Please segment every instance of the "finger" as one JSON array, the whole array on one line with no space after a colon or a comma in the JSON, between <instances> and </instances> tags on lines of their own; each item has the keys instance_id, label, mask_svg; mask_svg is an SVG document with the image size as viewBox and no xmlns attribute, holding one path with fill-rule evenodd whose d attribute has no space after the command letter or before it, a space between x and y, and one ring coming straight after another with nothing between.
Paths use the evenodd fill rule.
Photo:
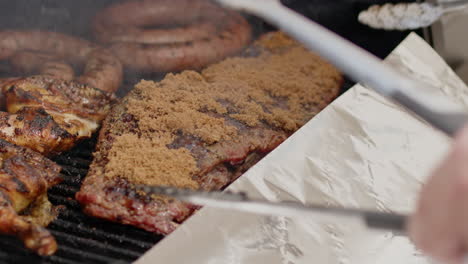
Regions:
<instances>
[{"instance_id":1,"label":"finger","mask_svg":"<svg viewBox=\"0 0 468 264\"><path fill-rule=\"evenodd\" d=\"M453 182L453 198L452 202L457 205L458 209L457 210L458 213L456 217L453 221L452 225L456 227L463 236L463 241L462 241L464 248L460 248L459 257L460 263L465 263L468 259L463 259L466 255L468 248L468 161L468 127L466 127L460 131L455 140L454 155L454 165L455 172Z\"/></svg>"},{"instance_id":2,"label":"finger","mask_svg":"<svg viewBox=\"0 0 468 264\"><path fill-rule=\"evenodd\" d=\"M447 180L447 178L456 173L457 170L453 164L455 161L455 152L452 152L433 174L429 179L427 183L422 189L420 198L417 209L414 214L410 219L408 229L411 237L416 246L435 259L447 262L455 260L458 256L459 252L459 246L462 235L458 230L458 225L453 224L454 219L457 219L456 215L459 211L459 203L451 202L458 197L454 193L454 187L453 180Z\"/></svg>"},{"instance_id":3,"label":"finger","mask_svg":"<svg viewBox=\"0 0 468 264\"><path fill-rule=\"evenodd\" d=\"M459 263L462 251L461 245L468 245L465 240L468 236L468 231L465 233L465 225L468 221L468 210L463 204L468 204L468 161L468 125L458 133L454 141L454 145L451 152L436 170L423 187L417 209L414 215L410 218L408 230L415 245L434 258L449 263Z\"/></svg>"},{"instance_id":4,"label":"finger","mask_svg":"<svg viewBox=\"0 0 468 264\"><path fill-rule=\"evenodd\" d=\"M434 259L443 263L455 263L459 264L458 260L460 260L460 241L447 234L445 235L434 235L436 234L428 231L428 227L421 224L419 220L412 220L410 226L411 237L416 246L421 250L427 255Z\"/></svg>"},{"instance_id":5,"label":"finger","mask_svg":"<svg viewBox=\"0 0 468 264\"><path fill-rule=\"evenodd\" d=\"M464 141L467 140L468 136L468 125L465 125L464 127L457 132L455 133L454 142L460 141L460 140Z\"/></svg>"}]
</instances>

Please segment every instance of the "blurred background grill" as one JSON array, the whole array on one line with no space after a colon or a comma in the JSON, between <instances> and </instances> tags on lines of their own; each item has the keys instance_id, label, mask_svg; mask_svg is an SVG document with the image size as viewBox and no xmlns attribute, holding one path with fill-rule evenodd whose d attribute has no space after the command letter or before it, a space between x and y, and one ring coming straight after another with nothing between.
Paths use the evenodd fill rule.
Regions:
<instances>
[{"instance_id":1,"label":"blurred background grill","mask_svg":"<svg viewBox=\"0 0 468 264\"><path fill-rule=\"evenodd\" d=\"M95 140L89 140L70 152L60 156L54 159L63 167L62 173L64 182L51 189L48 194L51 202L57 205L65 205L66 209L59 216L49 227L58 242L59 250L54 256L41 258L23 248L22 243L15 238L0 236L0 263L129 263L135 260L159 241L163 237L131 227L112 223L89 217L82 213L79 205L74 199L74 195L79 189L81 181L86 174L92 159L92 151L94 150ZM57 31L79 36L90 39L89 22L98 10L115 1L107 0L14 0L0 0L0 29L26 29L37 28L46 30ZM397 1L365 0L285 0L284 3L378 56L383 58L407 36L408 32L388 32L371 29L358 23L357 18L358 12L373 4ZM162 76L140 76L134 73L127 73L125 86L118 94L123 95L142 77L156 79ZM257 34L272 30L270 26L254 18L250 18ZM352 86L353 82L347 81L343 91ZM0 67L0 74L5 74L9 69Z\"/></svg>"}]
</instances>

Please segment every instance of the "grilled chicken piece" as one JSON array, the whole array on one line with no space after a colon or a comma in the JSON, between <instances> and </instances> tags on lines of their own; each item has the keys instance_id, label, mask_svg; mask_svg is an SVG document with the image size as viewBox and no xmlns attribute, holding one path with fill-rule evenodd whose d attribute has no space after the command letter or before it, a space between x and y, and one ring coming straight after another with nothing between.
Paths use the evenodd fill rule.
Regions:
<instances>
[{"instance_id":1,"label":"grilled chicken piece","mask_svg":"<svg viewBox=\"0 0 468 264\"><path fill-rule=\"evenodd\" d=\"M30 148L36 151L49 156L71 149L76 143L85 138L89 138L98 128L100 123L106 116L115 97L111 94L78 83L61 80L45 76L33 76L25 78L15 79L5 82L2 87L6 100L6 105L8 112L0 112L0 137L12 143Z\"/></svg>"},{"instance_id":2,"label":"grilled chicken piece","mask_svg":"<svg viewBox=\"0 0 468 264\"><path fill-rule=\"evenodd\" d=\"M43 227L49 224L57 214L57 210L51 206L47 198L47 189L61 181L59 176L60 168L58 165L38 153L22 147L12 144L0 139L0 160L1 164L0 175L0 233L17 236L22 239L26 247L36 252L40 255L49 255L55 252L57 248L56 242L53 236Z\"/></svg>"}]
</instances>

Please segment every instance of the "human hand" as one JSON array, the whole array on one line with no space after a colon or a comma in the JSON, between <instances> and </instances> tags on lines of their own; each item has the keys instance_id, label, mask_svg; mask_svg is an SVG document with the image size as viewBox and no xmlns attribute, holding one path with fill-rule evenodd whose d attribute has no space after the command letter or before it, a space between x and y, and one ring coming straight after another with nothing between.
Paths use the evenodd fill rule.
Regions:
<instances>
[{"instance_id":1,"label":"human hand","mask_svg":"<svg viewBox=\"0 0 468 264\"><path fill-rule=\"evenodd\" d=\"M468 127L466 127L456 135L451 151L442 163L433 173L422 189L417 209L415 213L411 217L408 226L409 235L417 247L433 258L443 263L456 264L463 263L465 257L468 252Z\"/></svg>"}]
</instances>

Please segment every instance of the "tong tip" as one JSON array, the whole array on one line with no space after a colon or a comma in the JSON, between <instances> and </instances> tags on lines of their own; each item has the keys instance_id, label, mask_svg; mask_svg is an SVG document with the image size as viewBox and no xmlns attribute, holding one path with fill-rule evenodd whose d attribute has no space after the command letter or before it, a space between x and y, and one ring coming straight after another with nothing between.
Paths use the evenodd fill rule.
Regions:
<instances>
[{"instance_id":1,"label":"tong tip","mask_svg":"<svg viewBox=\"0 0 468 264\"><path fill-rule=\"evenodd\" d=\"M243 201L248 199L247 193L243 192L235 193L230 191L222 192L196 191L198 190L187 189L165 186L157 186L139 185L135 185L135 189L143 192L149 194L168 196L178 199L182 200L186 200L192 197L196 197L211 198L217 200Z\"/></svg>"}]
</instances>

